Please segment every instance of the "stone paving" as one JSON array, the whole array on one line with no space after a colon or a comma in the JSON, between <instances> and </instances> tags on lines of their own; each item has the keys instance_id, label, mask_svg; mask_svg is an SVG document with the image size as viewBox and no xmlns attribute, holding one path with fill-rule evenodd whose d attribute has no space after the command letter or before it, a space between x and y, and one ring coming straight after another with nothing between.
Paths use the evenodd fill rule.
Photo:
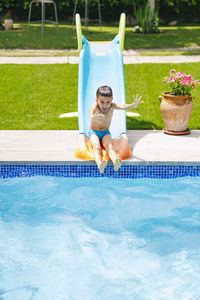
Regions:
<instances>
[{"instance_id":1,"label":"stone paving","mask_svg":"<svg viewBox=\"0 0 200 300\"><path fill-rule=\"evenodd\" d=\"M8 161L34 162L39 161L54 162L52 161L82 163L89 163L88 161L84 161L74 158L74 151L76 148L78 141L78 131L74 130L16 130L0 130L0 163ZM123 162L129 164L135 163L139 164L160 163L195 163L199 163L200 159L200 130L192 130L191 134L182 136L173 136L164 134L162 130L127 130L130 145L132 149L133 157L130 159Z\"/></svg>"},{"instance_id":2,"label":"stone paving","mask_svg":"<svg viewBox=\"0 0 200 300\"><path fill-rule=\"evenodd\" d=\"M185 55L181 55L159 56L139 56L138 54L142 49L137 50L130 50L124 51L124 64L131 64L154 63L181 63L196 62L200 62L200 55L191 55L193 56ZM38 56L30 57L22 56L18 57L14 56L1 56L0 59L0 64L62 64L67 63L74 64L78 64L79 60L79 56ZM27 51L34 51L34 50L24 50L24 54ZM40 50L36 50L39 55ZM179 48L182 49L190 49L188 48ZM52 51L49 51L49 55L50 55ZM149 50L146 50L147 55ZM4 54L6 55L6 49ZM13 52L14 54L14 49Z\"/></svg>"},{"instance_id":3,"label":"stone paving","mask_svg":"<svg viewBox=\"0 0 200 300\"><path fill-rule=\"evenodd\" d=\"M78 64L79 60L79 57L75 56L71 56L67 57L0 57L0 64L62 64L67 63L74 64ZM177 63L200 62L200 55L190 56L186 56L183 55L179 56L124 56L124 64L132 64L153 63Z\"/></svg>"}]
</instances>

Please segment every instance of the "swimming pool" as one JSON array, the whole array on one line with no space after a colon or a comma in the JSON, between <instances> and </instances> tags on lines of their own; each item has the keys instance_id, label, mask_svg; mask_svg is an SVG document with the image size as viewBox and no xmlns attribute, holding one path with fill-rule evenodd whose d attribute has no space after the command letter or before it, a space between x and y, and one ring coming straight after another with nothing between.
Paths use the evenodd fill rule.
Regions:
<instances>
[{"instance_id":1,"label":"swimming pool","mask_svg":"<svg viewBox=\"0 0 200 300\"><path fill-rule=\"evenodd\" d=\"M200 200L200 165L176 165L172 166L160 165L123 166L121 172L113 173L112 165L100 179L96 166L73 165L69 166L55 165L51 166L43 165L8 165L4 164L0 170L0 299L15 299L72 300L77 299L158 300L197 300L200 296Z\"/></svg>"}]
</instances>

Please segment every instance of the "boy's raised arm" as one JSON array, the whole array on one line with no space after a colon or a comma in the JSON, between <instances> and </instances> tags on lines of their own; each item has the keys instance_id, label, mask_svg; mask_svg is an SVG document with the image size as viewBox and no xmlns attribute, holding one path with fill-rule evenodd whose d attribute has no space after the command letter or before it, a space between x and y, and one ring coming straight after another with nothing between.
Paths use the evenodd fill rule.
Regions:
<instances>
[{"instance_id":1,"label":"boy's raised arm","mask_svg":"<svg viewBox=\"0 0 200 300\"><path fill-rule=\"evenodd\" d=\"M130 104L119 105L116 103L112 103L114 109L125 110L131 109L137 107L139 104L144 102L145 101L141 101L142 96L139 97L138 94L135 98L133 95L133 98L134 102Z\"/></svg>"}]
</instances>

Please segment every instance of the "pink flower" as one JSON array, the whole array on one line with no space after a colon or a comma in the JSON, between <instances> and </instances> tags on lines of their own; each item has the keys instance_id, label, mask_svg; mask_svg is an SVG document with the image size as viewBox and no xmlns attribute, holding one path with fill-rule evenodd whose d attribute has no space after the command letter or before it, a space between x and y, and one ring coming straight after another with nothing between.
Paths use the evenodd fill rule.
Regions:
<instances>
[{"instance_id":1,"label":"pink flower","mask_svg":"<svg viewBox=\"0 0 200 300\"><path fill-rule=\"evenodd\" d=\"M195 86L195 84L200 84L200 81L198 80L194 80L194 78L190 75L191 74L187 75L183 72L176 72L175 69L173 69L169 72L170 76L165 79L164 83L168 83L170 90L170 92L174 95L190 95L191 91Z\"/></svg>"},{"instance_id":2,"label":"pink flower","mask_svg":"<svg viewBox=\"0 0 200 300\"><path fill-rule=\"evenodd\" d=\"M194 79L191 75L187 75L186 78L186 80L190 81L190 82L194 80Z\"/></svg>"},{"instance_id":3,"label":"pink flower","mask_svg":"<svg viewBox=\"0 0 200 300\"><path fill-rule=\"evenodd\" d=\"M187 76L184 72L181 72L180 75L182 77Z\"/></svg>"}]
</instances>

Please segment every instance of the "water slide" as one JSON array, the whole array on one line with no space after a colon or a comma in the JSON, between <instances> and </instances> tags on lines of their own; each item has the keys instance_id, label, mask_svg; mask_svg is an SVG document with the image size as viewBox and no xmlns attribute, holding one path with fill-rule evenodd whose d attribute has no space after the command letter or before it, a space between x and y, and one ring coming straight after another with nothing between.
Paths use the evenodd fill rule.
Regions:
<instances>
[{"instance_id":1,"label":"water slide","mask_svg":"<svg viewBox=\"0 0 200 300\"><path fill-rule=\"evenodd\" d=\"M85 159L93 160L93 150L89 140L90 120L89 111L93 102L96 100L96 92L99 86L107 85L111 87L113 91L113 101L119 104L125 104L125 86L124 75L123 58L122 53L124 45L125 19L125 14L122 14L120 18L119 32L113 40L108 42L89 42L82 34L80 17L78 13L76 16L76 24L78 43L78 49L80 54L79 59L78 90L78 110L79 132L79 142L76 150L75 151L75 157ZM121 110L115 110L111 124L110 129L114 148L122 160L123 159L131 158L132 155L126 132L126 112ZM106 151L102 149L102 156L109 161Z\"/></svg>"}]
</instances>

